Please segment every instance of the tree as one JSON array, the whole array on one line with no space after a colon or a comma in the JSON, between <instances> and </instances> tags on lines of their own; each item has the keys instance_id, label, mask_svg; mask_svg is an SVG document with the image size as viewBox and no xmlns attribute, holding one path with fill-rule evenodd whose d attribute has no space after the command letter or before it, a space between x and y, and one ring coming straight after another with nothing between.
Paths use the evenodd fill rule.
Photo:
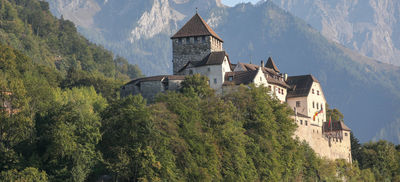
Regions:
<instances>
[{"instance_id":1,"label":"tree","mask_svg":"<svg viewBox=\"0 0 400 182\"><path fill-rule=\"evenodd\" d=\"M48 180L46 172L42 171L39 171L38 169L30 167L28 167L21 171L14 170L2 171L0 174L0 180L6 182L22 181L25 182L47 182Z\"/></svg>"},{"instance_id":2,"label":"tree","mask_svg":"<svg viewBox=\"0 0 400 182\"><path fill-rule=\"evenodd\" d=\"M39 142L38 140L38 148L39 154L42 158L43 166L52 181L63 181L67 180L78 181L85 181L85 180L100 157L100 153L96 150L96 146L101 137L100 128L101 125L99 113L105 108L106 104L105 99L98 95L93 88L73 88L75 89L63 91L58 90L56 104L51 110L49 110L47 115L36 117Z\"/></svg>"},{"instance_id":3,"label":"tree","mask_svg":"<svg viewBox=\"0 0 400 182\"><path fill-rule=\"evenodd\" d=\"M203 76L199 74L193 74L195 75L185 77L185 79L181 84L181 92L182 92L189 95L197 95L201 97L209 96L213 94L214 94L214 90L209 87L209 79L205 76Z\"/></svg>"}]
</instances>

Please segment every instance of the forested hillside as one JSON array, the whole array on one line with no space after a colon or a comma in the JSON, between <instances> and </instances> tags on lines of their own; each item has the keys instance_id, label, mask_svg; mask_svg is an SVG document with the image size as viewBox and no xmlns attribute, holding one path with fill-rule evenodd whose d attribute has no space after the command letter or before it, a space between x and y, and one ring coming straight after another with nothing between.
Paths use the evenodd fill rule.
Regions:
<instances>
[{"instance_id":1,"label":"forested hillside","mask_svg":"<svg viewBox=\"0 0 400 182\"><path fill-rule=\"evenodd\" d=\"M65 76L68 72L72 70L76 71L81 70L95 75L118 80L125 80L139 76L141 73L137 66L130 65L122 57L114 58L113 54L101 47L91 43L79 34L78 34L74 24L68 20L56 19L49 11L49 7L48 3L41 1L22 0L14 1L2 0L0 3L0 42L4 45L8 45L20 51L31 59L34 63L48 67L56 70L61 76Z\"/></svg>"},{"instance_id":2,"label":"forested hillside","mask_svg":"<svg viewBox=\"0 0 400 182\"><path fill-rule=\"evenodd\" d=\"M268 95L266 88L240 87L237 92L220 97L207 84L207 78L196 75L186 78L180 91L162 94L152 103L148 103L140 96L132 96L120 99L118 95L118 89L125 79L140 76L140 71L120 57L114 58L111 53L89 42L77 34L73 24L68 21L55 19L49 12L47 3L35 0L0 0L0 133L0 181L10 182L19 181L95 181L101 178L106 181L285 181L338 181L345 179L352 181L400 181L400 147L384 141L360 145L352 135L354 164L350 164L341 160L331 161L319 158L306 144L292 138L296 126L289 117L292 113L291 109ZM344 117L337 111L328 111L336 117Z\"/></svg>"}]
</instances>

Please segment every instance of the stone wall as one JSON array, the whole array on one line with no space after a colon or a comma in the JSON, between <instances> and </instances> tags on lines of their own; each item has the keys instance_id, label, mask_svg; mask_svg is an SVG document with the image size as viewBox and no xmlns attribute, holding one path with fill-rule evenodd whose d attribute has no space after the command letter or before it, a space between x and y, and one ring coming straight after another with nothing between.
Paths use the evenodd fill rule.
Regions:
<instances>
[{"instance_id":1,"label":"stone wall","mask_svg":"<svg viewBox=\"0 0 400 182\"><path fill-rule=\"evenodd\" d=\"M206 56L212 52L217 51L221 51L223 50L222 46L222 42L216 39L211 36L204 36L200 37L177 38L172 40L173 52L173 73L176 74L187 62L192 61L200 61Z\"/></svg>"},{"instance_id":2,"label":"stone wall","mask_svg":"<svg viewBox=\"0 0 400 182\"><path fill-rule=\"evenodd\" d=\"M131 95L135 95L140 94L146 99L150 101L154 100L157 95L158 94L164 92L168 90L172 91L176 91L180 89L181 83L184 80L169 80L165 82L157 80L158 81L147 81L135 82L131 84L128 84L122 87L120 94L121 97L125 97Z\"/></svg>"},{"instance_id":3,"label":"stone wall","mask_svg":"<svg viewBox=\"0 0 400 182\"><path fill-rule=\"evenodd\" d=\"M309 145L319 156L324 157L331 160L339 159L343 159L351 163L352 161L351 150L350 135L350 131L340 131L343 137L342 139L336 138L330 138L325 135L322 131L322 127L307 122L306 126L304 121L310 121L309 118L295 117L295 121L298 126L294 137L298 137L300 141L306 141ZM303 121L301 124L300 121Z\"/></svg>"}]
</instances>

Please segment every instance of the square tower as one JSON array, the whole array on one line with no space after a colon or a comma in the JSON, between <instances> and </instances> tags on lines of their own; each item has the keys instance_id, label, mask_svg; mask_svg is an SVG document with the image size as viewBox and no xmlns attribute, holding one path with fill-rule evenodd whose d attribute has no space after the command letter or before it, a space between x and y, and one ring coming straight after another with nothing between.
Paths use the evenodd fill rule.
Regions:
<instances>
[{"instance_id":1,"label":"square tower","mask_svg":"<svg viewBox=\"0 0 400 182\"><path fill-rule=\"evenodd\" d=\"M171 37L172 41L173 53L173 74L178 74L179 70L183 68L189 61L200 61L212 52L223 51L223 41L209 26L199 15L200 14L196 13L175 35Z\"/></svg>"}]
</instances>

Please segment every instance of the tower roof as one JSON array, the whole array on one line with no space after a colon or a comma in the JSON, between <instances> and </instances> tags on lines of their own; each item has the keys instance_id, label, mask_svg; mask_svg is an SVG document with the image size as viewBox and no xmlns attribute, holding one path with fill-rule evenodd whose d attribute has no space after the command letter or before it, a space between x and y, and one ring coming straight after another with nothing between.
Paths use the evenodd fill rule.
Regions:
<instances>
[{"instance_id":1,"label":"tower roof","mask_svg":"<svg viewBox=\"0 0 400 182\"><path fill-rule=\"evenodd\" d=\"M186 37L201 36L212 36L221 41L222 43L223 41L211 28L197 12L177 33L171 37L171 39L178 38Z\"/></svg>"},{"instance_id":2,"label":"tower roof","mask_svg":"<svg viewBox=\"0 0 400 182\"><path fill-rule=\"evenodd\" d=\"M269 57L267 63L266 62L265 67L272 69L279 73L280 71L277 67L275 63L274 62L271 57Z\"/></svg>"}]
</instances>

